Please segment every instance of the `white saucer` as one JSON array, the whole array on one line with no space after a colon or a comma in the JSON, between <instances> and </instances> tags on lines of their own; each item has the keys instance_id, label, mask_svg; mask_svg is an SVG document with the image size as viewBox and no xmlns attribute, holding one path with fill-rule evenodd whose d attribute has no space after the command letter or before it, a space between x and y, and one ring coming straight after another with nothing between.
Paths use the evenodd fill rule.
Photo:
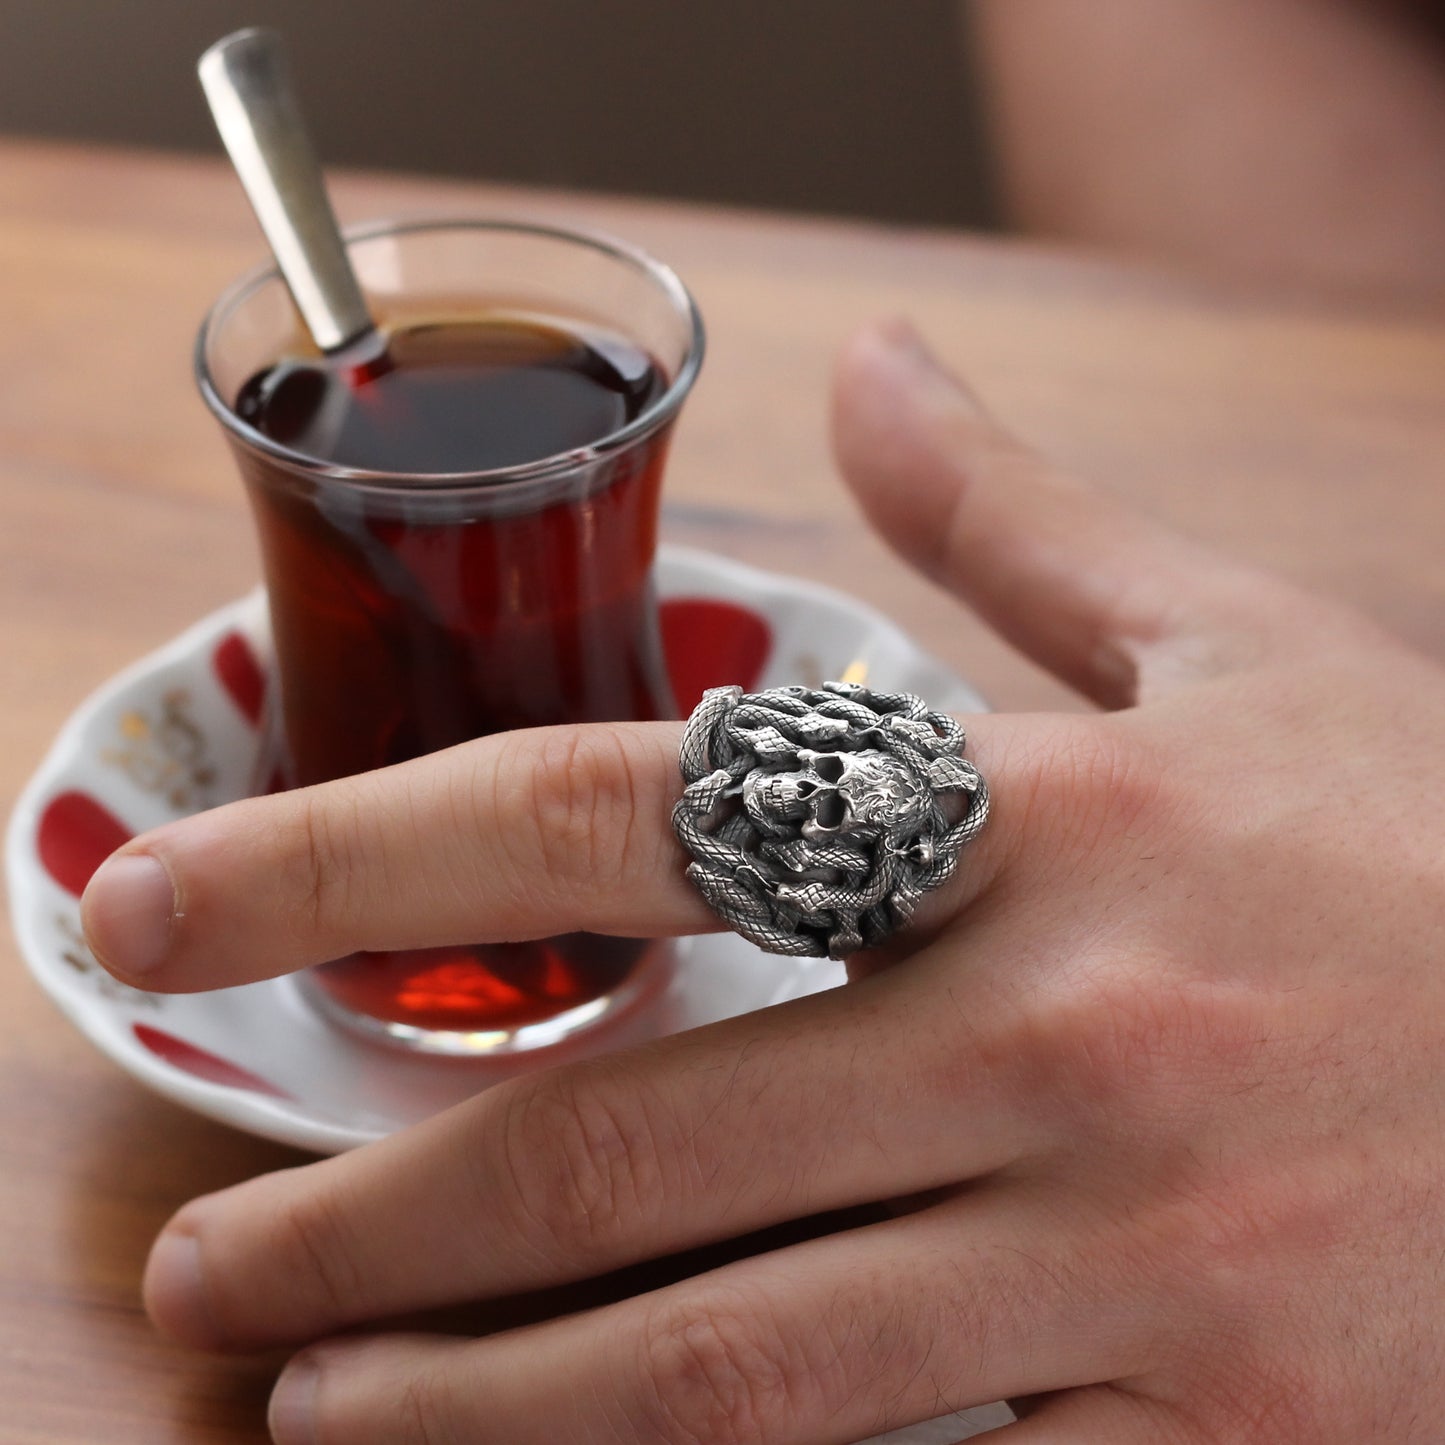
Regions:
<instances>
[{"instance_id":1,"label":"white saucer","mask_svg":"<svg viewBox=\"0 0 1445 1445\"><path fill-rule=\"evenodd\" d=\"M260 730L268 657L264 599L257 593L213 614L103 686L70 719L19 800L8 830L7 863L12 917L23 955L37 980L89 1040L133 1076L177 1103L255 1134L316 1152L335 1153L404 1127L520 1071L713 1021L834 986L842 980L841 966L828 961L786 960L763 954L731 933L683 940L673 981L658 998L565 1044L521 1056L466 1061L409 1055L360 1040L321 1019L289 978L205 994L167 996L138 992L114 981L97 966L78 930L78 893L101 858L125 838L159 823L257 791L267 770ZM657 569L667 642L683 709L690 709L702 685L738 681L749 687L821 680L861 666L870 683L917 692L942 709L982 710L979 696L873 610L839 593L695 551L664 549Z\"/></svg>"},{"instance_id":2,"label":"white saucer","mask_svg":"<svg viewBox=\"0 0 1445 1445\"><path fill-rule=\"evenodd\" d=\"M770 957L730 933L680 941L673 981L659 997L616 1021L551 1048L487 1061L409 1055L362 1040L323 1021L289 978L206 994L165 996L131 990L100 970L79 933L78 895L96 864L128 835L264 788L269 768L261 733L269 654L264 601L259 592L222 609L107 683L76 710L22 794L9 824L6 857L12 917L23 956L39 983L87 1038L131 1075L174 1102L252 1133L319 1153L339 1152L402 1128L523 1070L612 1049L832 987L843 981L840 964ZM680 706L689 711L703 686L737 681L750 688L863 672L873 684L916 692L945 710L983 711L982 698L879 614L840 593L696 551L663 548L657 567L665 634ZM961 1440L1013 1420L1006 1408L995 1404L878 1438L874 1445L924 1445Z\"/></svg>"}]
</instances>

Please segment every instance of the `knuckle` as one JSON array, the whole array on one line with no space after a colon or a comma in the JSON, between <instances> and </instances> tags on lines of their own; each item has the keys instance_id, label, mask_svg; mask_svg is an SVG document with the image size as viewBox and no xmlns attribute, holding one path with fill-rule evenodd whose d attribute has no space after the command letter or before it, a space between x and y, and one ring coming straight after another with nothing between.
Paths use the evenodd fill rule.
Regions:
<instances>
[{"instance_id":1,"label":"knuckle","mask_svg":"<svg viewBox=\"0 0 1445 1445\"><path fill-rule=\"evenodd\" d=\"M320 1373L311 1425L316 1445L353 1445L360 1440L383 1440L399 1445L468 1445L478 1438L475 1409L449 1351L431 1359L419 1354L398 1362L394 1337L378 1336L317 1345L301 1353L291 1364L309 1363Z\"/></svg>"},{"instance_id":2,"label":"knuckle","mask_svg":"<svg viewBox=\"0 0 1445 1445\"><path fill-rule=\"evenodd\" d=\"M1222 1097L1255 1086L1264 1063L1260 1056L1268 1043L1255 998L1246 987L1182 979L1170 973L1166 961L1135 956L1123 967L1085 967L1043 1007L1036 1007L1029 1021L1030 1052L1050 1090L1069 1112L1084 1111L1116 1128L1137 1128L1141 1122L1172 1120L1175 1128L1197 1113L1205 1119Z\"/></svg>"},{"instance_id":3,"label":"knuckle","mask_svg":"<svg viewBox=\"0 0 1445 1445\"><path fill-rule=\"evenodd\" d=\"M348 1248L342 1210L338 1202L324 1191L313 1190L284 1198L275 1208L270 1224L271 1255L282 1278L296 1281L300 1291L313 1302L309 1312L336 1323L351 1317L361 1296L362 1279Z\"/></svg>"},{"instance_id":4,"label":"knuckle","mask_svg":"<svg viewBox=\"0 0 1445 1445\"><path fill-rule=\"evenodd\" d=\"M654 1210L655 1201L673 1196L658 1124L645 1104L646 1095L636 1081L623 1079L614 1064L606 1063L579 1070L559 1071L526 1082L504 1112L502 1148L521 1237L537 1240L550 1259L590 1267L606 1261L618 1248L623 1236Z\"/></svg>"},{"instance_id":5,"label":"knuckle","mask_svg":"<svg viewBox=\"0 0 1445 1445\"><path fill-rule=\"evenodd\" d=\"M333 921L348 916L348 899L353 871L362 850L355 805L345 788L303 790L296 794L295 840L287 870L290 894L296 899L297 927L311 934L324 934Z\"/></svg>"},{"instance_id":6,"label":"knuckle","mask_svg":"<svg viewBox=\"0 0 1445 1445\"><path fill-rule=\"evenodd\" d=\"M604 895L612 890L622 874L633 846L636 782L627 745L619 730L582 727L549 730L533 736L524 824L532 830L532 855L547 875L564 880L577 889Z\"/></svg>"},{"instance_id":7,"label":"knuckle","mask_svg":"<svg viewBox=\"0 0 1445 1445\"><path fill-rule=\"evenodd\" d=\"M1023 790L1022 804L1028 810L1023 832L1034 842L1051 837L1059 854L1077 862L1112 852L1120 838L1143 832L1171 804L1169 774L1163 762L1137 728L1115 718L1095 718L1061 729L1056 745L1037 754Z\"/></svg>"},{"instance_id":8,"label":"knuckle","mask_svg":"<svg viewBox=\"0 0 1445 1445\"><path fill-rule=\"evenodd\" d=\"M807 1374L791 1356L788 1346L761 1311L749 1310L743 1301L718 1293L660 1313L645 1341L644 1375L652 1384L644 1410L654 1438L683 1445L763 1445L776 1440L791 1439L798 1422L800 1399Z\"/></svg>"},{"instance_id":9,"label":"knuckle","mask_svg":"<svg viewBox=\"0 0 1445 1445\"><path fill-rule=\"evenodd\" d=\"M399 1439L410 1445L462 1445L463 1437L454 1426L456 1416L451 1388L446 1376L438 1369L416 1372L407 1379L398 1398L400 1425Z\"/></svg>"}]
</instances>

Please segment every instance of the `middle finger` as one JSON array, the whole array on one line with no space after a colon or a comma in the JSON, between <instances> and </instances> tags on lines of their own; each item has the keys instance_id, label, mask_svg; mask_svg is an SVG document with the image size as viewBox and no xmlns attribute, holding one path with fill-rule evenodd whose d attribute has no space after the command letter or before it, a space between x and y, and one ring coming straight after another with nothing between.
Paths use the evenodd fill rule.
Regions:
<instances>
[{"instance_id":1,"label":"middle finger","mask_svg":"<svg viewBox=\"0 0 1445 1445\"><path fill-rule=\"evenodd\" d=\"M312 1339L356 1323L464 1300L541 1289L823 1211L937 1188L1011 1164L1044 1142L1044 1127L1023 1109L1011 1008L996 992L980 989L968 1015L940 1007L926 954L912 967L617 1055L507 1083L401 1134L336 1159L264 1177L186 1206L158 1242L147 1277L147 1305L161 1327L201 1348L257 1348Z\"/></svg>"}]
</instances>

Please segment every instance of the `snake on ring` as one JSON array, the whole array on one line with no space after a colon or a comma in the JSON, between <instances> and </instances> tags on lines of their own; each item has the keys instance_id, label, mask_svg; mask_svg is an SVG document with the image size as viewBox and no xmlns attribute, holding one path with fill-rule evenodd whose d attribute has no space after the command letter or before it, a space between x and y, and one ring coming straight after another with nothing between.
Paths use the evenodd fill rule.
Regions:
<instances>
[{"instance_id":1,"label":"snake on ring","mask_svg":"<svg viewBox=\"0 0 1445 1445\"><path fill-rule=\"evenodd\" d=\"M673 811L673 827L693 860L686 873L712 909L733 929L769 953L842 959L881 942L908 922L922 896L952 876L961 848L983 829L989 809L989 790L975 767L960 756L966 739L960 723L909 693L876 691L858 684L825 681L821 690L789 685L746 695L738 686L709 689L687 722L679 757L685 788ZM950 821L944 802L960 794L957 819Z\"/></svg>"}]
</instances>

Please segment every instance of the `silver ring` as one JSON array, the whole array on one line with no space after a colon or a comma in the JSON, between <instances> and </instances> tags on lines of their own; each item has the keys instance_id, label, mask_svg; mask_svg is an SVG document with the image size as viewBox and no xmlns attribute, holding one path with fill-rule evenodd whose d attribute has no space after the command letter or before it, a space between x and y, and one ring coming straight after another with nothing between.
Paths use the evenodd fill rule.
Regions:
<instances>
[{"instance_id":1,"label":"silver ring","mask_svg":"<svg viewBox=\"0 0 1445 1445\"><path fill-rule=\"evenodd\" d=\"M686 872L711 908L733 929L770 953L840 959L881 942L908 922L922 896L952 876L961 848L982 830L989 810L988 788L978 771L962 757L964 728L911 694L876 691L853 683L825 682L821 690L792 685L745 695L738 686L709 689L687 722L679 755L685 789L673 811L673 828L693 860ZM944 805L957 794L952 821Z\"/></svg>"}]
</instances>

